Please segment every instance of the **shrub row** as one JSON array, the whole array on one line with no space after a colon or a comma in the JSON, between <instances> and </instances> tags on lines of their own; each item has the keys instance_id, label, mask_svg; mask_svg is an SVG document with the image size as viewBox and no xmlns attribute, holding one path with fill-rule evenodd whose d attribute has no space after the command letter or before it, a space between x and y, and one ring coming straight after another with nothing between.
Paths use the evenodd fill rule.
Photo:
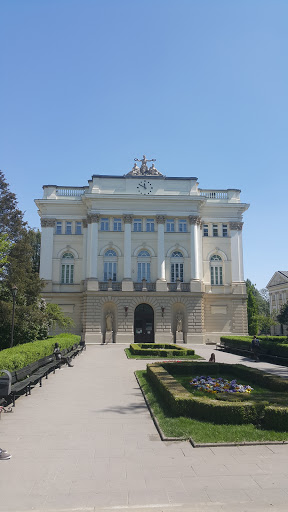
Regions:
<instances>
[{"instance_id":1,"label":"shrub row","mask_svg":"<svg viewBox=\"0 0 288 512\"><path fill-rule=\"evenodd\" d=\"M74 345L78 345L80 341L80 336L64 333L44 340L38 340L33 342L27 343L3 350L0 353L0 369L5 369L10 371L14 371L22 368L36 361L52 354L56 342L58 343L61 350L70 348Z\"/></svg>"},{"instance_id":2,"label":"shrub row","mask_svg":"<svg viewBox=\"0 0 288 512\"><path fill-rule=\"evenodd\" d=\"M147 376L152 385L154 385L166 405L167 405L172 416L184 416L200 420L209 421L219 424L233 424L256 423L263 412L264 404L256 404L247 401L243 402L229 402L214 400L207 397L195 397L190 393L161 366L151 365L147 365Z\"/></svg>"},{"instance_id":3,"label":"shrub row","mask_svg":"<svg viewBox=\"0 0 288 512\"><path fill-rule=\"evenodd\" d=\"M169 363L147 365L147 377L159 394L173 416L183 416L221 424L240 424L247 423L260 424L265 428L283 431L288 430L288 407L270 406L266 402L254 403L252 396L250 401L240 402L229 402L211 399L207 397L196 397L189 393L171 374L186 374L190 371L202 375L216 374L231 373L236 377L248 379L251 384L256 383L274 391L288 391L288 381L242 365L235 365L208 363L198 363L181 363L177 364Z\"/></svg>"},{"instance_id":4,"label":"shrub row","mask_svg":"<svg viewBox=\"0 0 288 512\"><path fill-rule=\"evenodd\" d=\"M288 346L286 337L280 337L285 339L285 344L283 339L279 344L275 341L267 341L266 337L262 337L260 342L259 353L267 356L276 356L286 358L288 358ZM225 347L233 349L234 348L246 350L250 350L252 337L239 337L227 336L223 336L219 339L225 346Z\"/></svg>"},{"instance_id":5,"label":"shrub row","mask_svg":"<svg viewBox=\"0 0 288 512\"><path fill-rule=\"evenodd\" d=\"M145 348L140 344L131 344L130 349L131 353L135 355L143 355L147 356L149 355L153 356L168 357L176 356L183 357L189 355L194 355L195 351L191 349L185 349L179 346L175 345L169 345L165 344L161 345L160 344L154 345L149 345L145 344Z\"/></svg>"}]
</instances>

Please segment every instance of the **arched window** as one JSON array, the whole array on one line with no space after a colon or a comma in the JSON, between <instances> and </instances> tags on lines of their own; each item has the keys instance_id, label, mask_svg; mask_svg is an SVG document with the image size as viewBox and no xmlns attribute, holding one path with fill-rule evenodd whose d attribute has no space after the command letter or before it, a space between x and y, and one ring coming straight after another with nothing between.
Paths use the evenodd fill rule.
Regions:
<instances>
[{"instance_id":1,"label":"arched window","mask_svg":"<svg viewBox=\"0 0 288 512\"><path fill-rule=\"evenodd\" d=\"M151 258L150 253L146 250L142 250L138 253L137 260L137 281L141 283L142 279L146 279L148 283L149 281L150 283L150 270Z\"/></svg>"},{"instance_id":2,"label":"arched window","mask_svg":"<svg viewBox=\"0 0 288 512\"><path fill-rule=\"evenodd\" d=\"M67 252L63 254L62 258L61 269L61 283L64 284L73 284L74 276L74 257L72 253Z\"/></svg>"},{"instance_id":3,"label":"arched window","mask_svg":"<svg viewBox=\"0 0 288 512\"><path fill-rule=\"evenodd\" d=\"M182 283L183 281L183 275L184 261L183 254L179 251L174 251L171 255L171 282L175 282L179 279Z\"/></svg>"},{"instance_id":4,"label":"arched window","mask_svg":"<svg viewBox=\"0 0 288 512\"><path fill-rule=\"evenodd\" d=\"M218 255L213 255L210 259L210 265L211 281L211 285L222 285L223 283L223 275L222 258Z\"/></svg>"},{"instance_id":5,"label":"arched window","mask_svg":"<svg viewBox=\"0 0 288 512\"><path fill-rule=\"evenodd\" d=\"M104 281L109 281L107 280L112 279L112 281L116 281L117 279L117 253L113 249L109 249L105 252L104 257Z\"/></svg>"}]
</instances>

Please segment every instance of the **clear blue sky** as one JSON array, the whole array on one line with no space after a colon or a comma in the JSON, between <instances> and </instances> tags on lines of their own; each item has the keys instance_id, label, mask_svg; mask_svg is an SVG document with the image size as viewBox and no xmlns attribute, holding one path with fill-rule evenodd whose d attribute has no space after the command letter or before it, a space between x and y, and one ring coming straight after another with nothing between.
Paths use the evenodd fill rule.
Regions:
<instances>
[{"instance_id":1,"label":"clear blue sky","mask_svg":"<svg viewBox=\"0 0 288 512\"><path fill-rule=\"evenodd\" d=\"M288 30L288 0L13 0L9 2L2 0L0 4L1 90L0 131L0 165L31 227L40 227L34 199L42 196L42 184L83 186L93 173L123 174L131 170L134 157L157 158L156 167L167 176L197 176L201 188L240 188L242 201L252 204L244 216L244 261L245 277L251 279L259 289L264 287L276 270L288 270L287 203L288 199L287 156L288 122Z\"/></svg>"}]
</instances>

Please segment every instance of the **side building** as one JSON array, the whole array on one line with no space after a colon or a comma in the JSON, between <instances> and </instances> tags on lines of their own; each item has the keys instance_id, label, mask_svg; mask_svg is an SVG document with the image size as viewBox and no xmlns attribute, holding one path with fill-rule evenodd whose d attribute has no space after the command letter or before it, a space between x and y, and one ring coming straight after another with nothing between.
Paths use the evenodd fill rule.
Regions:
<instances>
[{"instance_id":1,"label":"side building","mask_svg":"<svg viewBox=\"0 0 288 512\"><path fill-rule=\"evenodd\" d=\"M243 271L242 228L242 215L250 205L240 202L240 189L204 190L199 188L196 177L165 177L143 156L140 167L135 163L132 171L122 176L93 175L87 186L77 187L45 185L43 198L36 201L41 219L42 234L40 266L40 276L47 282L43 294L47 302L55 302L75 320L75 332L83 334L87 342L102 342L105 338L115 342L168 342L201 343L219 340L221 335L247 335L246 289Z\"/></svg>"},{"instance_id":2,"label":"side building","mask_svg":"<svg viewBox=\"0 0 288 512\"><path fill-rule=\"evenodd\" d=\"M275 318L280 312L281 307L288 302L288 271L276 271L272 277L267 285L267 288L269 292L270 306L270 315ZM288 334L288 329L278 323L277 325L271 327L271 333L275 335L284 335Z\"/></svg>"}]
</instances>

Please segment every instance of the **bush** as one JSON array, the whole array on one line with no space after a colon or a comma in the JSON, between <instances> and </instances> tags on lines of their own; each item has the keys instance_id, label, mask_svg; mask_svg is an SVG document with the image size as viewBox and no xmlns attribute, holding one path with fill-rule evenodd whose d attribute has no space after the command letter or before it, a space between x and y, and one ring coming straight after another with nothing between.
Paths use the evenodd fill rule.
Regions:
<instances>
[{"instance_id":1,"label":"bush","mask_svg":"<svg viewBox=\"0 0 288 512\"><path fill-rule=\"evenodd\" d=\"M272 406L267 406L264 411L264 416L262 421L263 423L263 427L266 429L281 431L288 431L288 407Z\"/></svg>"},{"instance_id":2,"label":"bush","mask_svg":"<svg viewBox=\"0 0 288 512\"><path fill-rule=\"evenodd\" d=\"M260 336L260 345L258 353L268 356L276 356L284 358L288 358L288 346L286 337L270 337ZM233 351L233 347L235 349L251 350L251 345L252 337L244 337L222 336L220 339L223 344L229 349ZM277 338L280 339L280 343L276 341Z\"/></svg>"},{"instance_id":3,"label":"bush","mask_svg":"<svg viewBox=\"0 0 288 512\"><path fill-rule=\"evenodd\" d=\"M188 355L195 355L195 350L191 349L182 348L181 346L165 344L130 344L130 350L133 355L137 355L167 357L173 357L175 356L184 357Z\"/></svg>"},{"instance_id":4,"label":"bush","mask_svg":"<svg viewBox=\"0 0 288 512\"><path fill-rule=\"evenodd\" d=\"M147 377L168 408L172 416L184 416L201 420L213 422L219 424L242 424L246 423L261 424L262 421L272 429L283 430L288 430L288 408L268 406L266 402L255 403L253 399L241 402L235 401L214 400L208 397L197 397L188 392L172 375L186 374L193 371L203 375L211 373L220 375L224 373L231 373L236 377L248 379L251 384L256 383L271 390L283 392L288 391L288 380L282 379L242 365L232 365L221 363L193 363L185 362L176 364L175 363L151 364L147 365Z\"/></svg>"},{"instance_id":5,"label":"bush","mask_svg":"<svg viewBox=\"0 0 288 512\"><path fill-rule=\"evenodd\" d=\"M22 345L18 345L9 349L5 349L0 352L0 369L5 369L10 371L14 371L22 368L36 361L52 354L53 352L55 343L58 343L61 350L70 348L74 345L80 343L80 336L65 333L43 340L35 341L30 343L26 343Z\"/></svg>"}]
</instances>

